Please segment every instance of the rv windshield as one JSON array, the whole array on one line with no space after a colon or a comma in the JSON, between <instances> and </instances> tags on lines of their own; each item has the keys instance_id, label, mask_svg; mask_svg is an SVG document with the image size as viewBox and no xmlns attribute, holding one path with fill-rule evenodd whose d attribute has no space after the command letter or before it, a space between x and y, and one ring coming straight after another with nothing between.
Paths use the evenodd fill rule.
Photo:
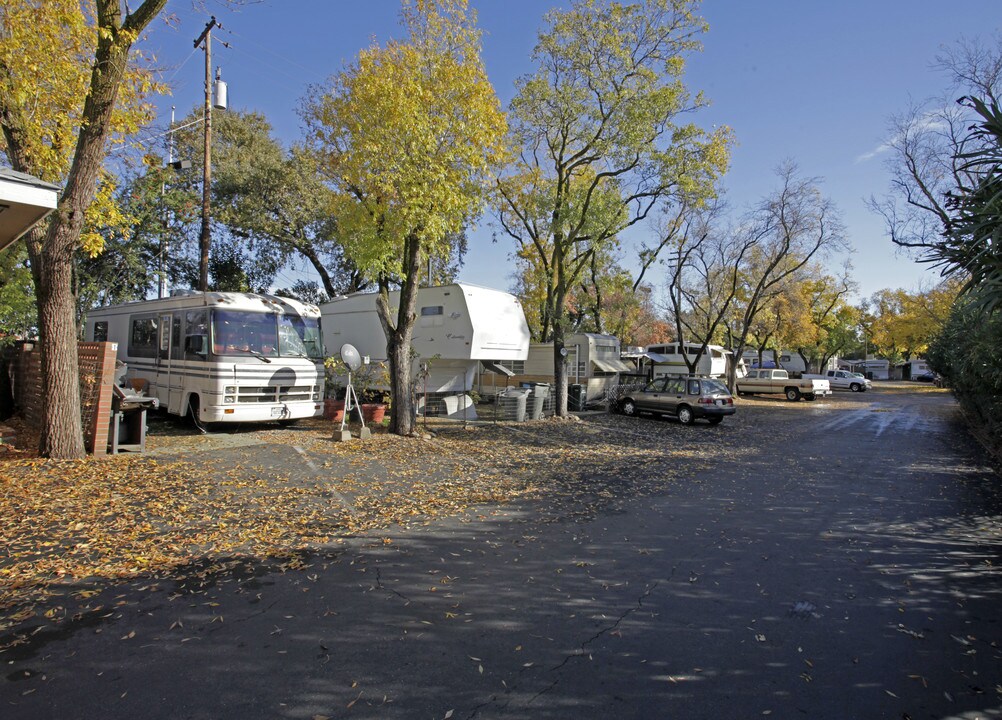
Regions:
<instances>
[{"instance_id":1,"label":"rv windshield","mask_svg":"<svg viewBox=\"0 0 1002 720\"><path fill-rule=\"evenodd\" d=\"M298 316L283 315L279 319L279 348L282 355L304 356L314 359L323 358L323 352L318 319Z\"/></svg>"},{"instance_id":2,"label":"rv windshield","mask_svg":"<svg viewBox=\"0 0 1002 720\"><path fill-rule=\"evenodd\" d=\"M252 354L267 357L278 356L278 342L275 315L268 313L260 313L215 309L212 313L212 349L216 355L229 355Z\"/></svg>"}]
</instances>

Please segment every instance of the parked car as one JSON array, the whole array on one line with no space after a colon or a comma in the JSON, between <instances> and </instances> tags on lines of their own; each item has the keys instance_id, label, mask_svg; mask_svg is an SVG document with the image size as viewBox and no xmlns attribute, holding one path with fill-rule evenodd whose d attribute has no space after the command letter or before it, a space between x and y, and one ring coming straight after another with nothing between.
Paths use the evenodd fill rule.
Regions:
<instances>
[{"instance_id":1,"label":"parked car","mask_svg":"<svg viewBox=\"0 0 1002 720\"><path fill-rule=\"evenodd\" d=\"M914 380L921 382L930 382L937 383L940 381L940 377L936 372L929 371L916 376Z\"/></svg>"},{"instance_id":2,"label":"parked car","mask_svg":"<svg viewBox=\"0 0 1002 720\"><path fill-rule=\"evenodd\" d=\"M733 399L727 388L720 380L711 378L666 376L657 378L642 389L626 393L617 402L617 409L625 415L632 416L644 412L674 416L684 425L691 425L696 419L704 418L714 425L720 423L725 416L734 414L736 410Z\"/></svg>"}]
</instances>

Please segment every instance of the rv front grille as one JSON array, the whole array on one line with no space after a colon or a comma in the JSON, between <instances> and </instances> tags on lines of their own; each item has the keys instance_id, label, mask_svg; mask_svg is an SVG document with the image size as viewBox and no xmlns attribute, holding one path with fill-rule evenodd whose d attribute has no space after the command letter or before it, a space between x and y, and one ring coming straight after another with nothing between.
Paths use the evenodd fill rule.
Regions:
<instances>
[{"instance_id":1,"label":"rv front grille","mask_svg":"<svg viewBox=\"0 0 1002 720\"><path fill-rule=\"evenodd\" d=\"M314 388L310 386L274 386L246 387L242 386L238 388L237 403L268 403L298 401L313 401Z\"/></svg>"}]
</instances>

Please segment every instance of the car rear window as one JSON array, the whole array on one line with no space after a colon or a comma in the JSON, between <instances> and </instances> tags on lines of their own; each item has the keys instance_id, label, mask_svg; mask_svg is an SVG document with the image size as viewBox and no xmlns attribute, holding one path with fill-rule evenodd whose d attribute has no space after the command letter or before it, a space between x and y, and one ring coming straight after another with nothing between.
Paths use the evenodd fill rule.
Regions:
<instances>
[{"instance_id":1,"label":"car rear window","mask_svg":"<svg viewBox=\"0 0 1002 720\"><path fill-rule=\"evenodd\" d=\"M729 394L727 387L719 381L715 380L704 380L702 382L704 394L722 393Z\"/></svg>"}]
</instances>

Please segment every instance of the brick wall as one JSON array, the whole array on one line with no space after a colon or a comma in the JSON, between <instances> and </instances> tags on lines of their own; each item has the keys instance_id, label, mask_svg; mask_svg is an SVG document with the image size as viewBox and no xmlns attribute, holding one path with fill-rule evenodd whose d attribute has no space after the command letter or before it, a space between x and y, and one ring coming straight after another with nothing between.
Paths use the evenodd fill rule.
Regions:
<instances>
[{"instance_id":1,"label":"brick wall","mask_svg":"<svg viewBox=\"0 0 1002 720\"><path fill-rule=\"evenodd\" d=\"M112 393L117 347L117 343L80 342L78 346L78 360L80 376L81 416L85 445L88 451L97 455L105 454L107 450L111 411ZM15 358L14 379L14 389L15 401L20 410L26 424L38 428L42 423L42 397L40 373L40 358L36 343L24 343Z\"/></svg>"}]
</instances>

